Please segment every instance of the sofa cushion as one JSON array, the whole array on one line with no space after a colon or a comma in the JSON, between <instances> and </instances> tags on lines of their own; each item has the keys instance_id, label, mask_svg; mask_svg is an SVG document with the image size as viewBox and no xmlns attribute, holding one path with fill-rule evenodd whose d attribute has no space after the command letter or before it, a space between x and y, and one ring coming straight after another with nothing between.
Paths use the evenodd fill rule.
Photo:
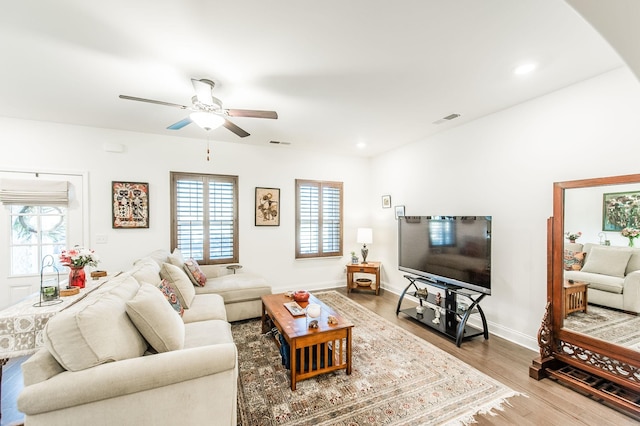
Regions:
<instances>
[{"instance_id":1,"label":"sofa cushion","mask_svg":"<svg viewBox=\"0 0 640 426\"><path fill-rule=\"evenodd\" d=\"M196 294L218 294L222 296L225 304L241 302L251 300L260 300L262 295L271 294L271 288L263 277L248 273L242 273L240 274L232 274L221 276L217 278L209 278L204 287L195 287Z\"/></svg>"},{"instance_id":2,"label":"sofa cushion","mask_svg":"<svg viewBox=\"0 0 640 426\"><path fill-rule=\"evenodd\" d=\"M132 270L132 274L135 279L140 283L144 282L149 283L153 285L157 285L160 283L161 279L159 274L160 270L160 266L150 257L145 257L147 258L140 259L136 261Z\"/></svg>"},{"instance_id":3,"label":"sofa cushion","mask_svg":"<svg viewBox=\"0 0 640 426\"><path fill-rule=\"evenodd\" d=\"M182 268L169 263L164 263L161 268L160 273L161 278L166 280L172 286L176 293L181 304L185 309L189 309L195 294L195 290L193 285L188 277Z\"/></svg>"},{"instance_id":4,"label":"sofa cushion","mask_svg":"<svg viewBox=\"0 0 640 426\"><path fill-rule=\"evenodd\" d=\"M184 313L184 309L181 304L173 288L167 281L163 279L157 286L158 288L169 304L179 315L181 318Z\"/></svg>"},{"instance_id":5,"label":"sofa cushion","mask_svg":"<svg viewBox=\"0 0 640 426\"><path fill-rule=\"evenodd\" d=\"M571 270L579 270L582 268L586 253L581 251L577 252L570 250L565 249L563 259L564 265L564 269L568 271Z\"/></svg>"},{"instance_id":6,"label":"sofa cushion","mask_svg":"<svg viewBox=\"0 0 640 426\"><path fill-rule=\"evenodd\" d=\"M588 289L595 289L605 291L611 293L621 294L623 292L624 284L624 278L581 271L566 271L564 274L564 278L568 280L573 280L577 282L584 282L588 283Z\"/></svg>"},{"instance_id":7,"label":"sofa cushion","mask_svg":"<svg viewBox=\"0 0 640 426\"><path fill-rule=\"evenodd\" d=\"M138 330L150 345L158 352L166 352L181 349L184 345L185 332L183 323L180 317L174 309L167 303L163 294L156 286L148 283L142 283L137 293L134 298L126 302L126 311L134 324Z\"/></svg>"},{"instance_id":8,"label":"sofa cushion","mask_svg":"<svg viewBox=\"0 0 640 426\"><path fill-rule=\"evenodd\" d=\"M593 247L587 256L582 271L617 277L623 277L631 254L631 249L626 249L607 247Z\"/></svg>"},{"instance_id":9,"label":"sofa cushion","mask_svg":"<svg viewBox=\"0 0 640 426\"><path fill-rule=\"evenodd\" d=\"M136 260L133 264L135 265L142 260L149 258L151 258L158 266L159 267L164 263L168 261L168 258L171 253L169 251L162 249L157 249L159 250L154 250L154 251L144 258Z\"/></svg>"},{"instance_id":10,"label":"sofa cushion","mask_svg":"<svg viewBox=\"0 0 640 426\"><path fill-rule=\"evenodd\" d=\"M172 253L168 256L168 263L183 268L184 264L184 260L183 256L181 252L178 248L175 248Z\"/></svg>"},{"instance_id":11,"label":"sofa cushion","mask_svg":"<svg viewBox=\"0 0 640 426\"><path fill-rule=\"evenodd\" d=\"M194 285L202 287L206 284L207 278L197 262L192 257L184 262L184 269L187 274Z\"/></svg>"},{"instance_id":12,"label":"sofa cushion","mask_svg":"<svg viewBox=\"0 0 640 426\"><path fill-rule=\"evenodd\" d=\"M633 248L632 250L632 254L627 265L625 272L625 276L632 272L639 270L640 270L640 248Z\"/></svg>"},{"instance_id":13,"label":"sofa cushion","mask_svg":"<svg viewBox=\"0 0 640 426\"><path fill-rule=\"evenodd\" d=\"M213 345L225 343L234 343L230 323L222 320L211 320L207 321L201 321L185 324L185 339L184 348L187 349L209 345Z\"/></svg>"},{"instance_id":14,"label":"sofa cushion","mask_svg":"<svg viewBox=\"0 0 640 426\"><path fill-rule=\"evenodd\" d=\"M101 364L140 356L145 352L147 344L126 313L126 302L135 296L139 288L138 282L131 276L127 276L122 280L112 283L112 287L105 291L92 293L79 303L51 318L46 325L44 333L45 346L65 370L78 371Z\"/></svg>"},{"instance_id":15,"label":"sofa cushion","mask_svg":"<svg viewBox=\"0 0 640 426\"><path fill-rule=\"evenodd\" d=\"M215 294L202 294L195 297L190 308L184 312L183 319L184 323L188 323L215 319L227 321L225 305L222 296Z\"/></svg>"}]
</instances>

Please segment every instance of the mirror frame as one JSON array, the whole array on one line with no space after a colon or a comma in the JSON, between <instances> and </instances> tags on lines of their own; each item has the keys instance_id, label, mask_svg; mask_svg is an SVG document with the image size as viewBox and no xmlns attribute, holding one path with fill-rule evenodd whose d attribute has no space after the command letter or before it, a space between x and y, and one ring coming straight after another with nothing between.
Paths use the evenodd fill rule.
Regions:
<instances>
[{"instance_id":1,"label":"mirror frame","mask_svg":"<svg viewBox=\"0 0 640 426\"><path fill-rule=\"evenodd\" d=\"M640 174L616 176L560 182L555 182L553 186L553 216L548 220L547 297L545 312L538 335L538 341L540 348L540 357L533 360L530 370L530 376L539 380L545 377L552 377L566 384L601 398L624 410L640 415L637 404L628 403L569 377L562 371L564 366L574 367L591 375L619 385L631 392L640 393L640 355L638 351L598 339L563 327L563 295L564 273L563 263L564 245L564 197L566 189L594 187L622 184L640 183Z\"/></svg>"}]
</instances>

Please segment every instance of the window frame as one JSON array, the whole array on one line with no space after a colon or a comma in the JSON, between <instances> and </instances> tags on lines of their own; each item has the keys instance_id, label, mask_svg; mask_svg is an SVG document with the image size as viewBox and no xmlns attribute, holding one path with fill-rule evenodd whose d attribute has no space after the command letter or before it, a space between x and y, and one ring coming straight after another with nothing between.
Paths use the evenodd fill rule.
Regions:
<instances>
[{"instance_id":1,"label":"window frame","mask_svg":"<svg viewBox=\"0 0 640 426\"><path fill-rule=\"evenodd\" d=\"M343 257L344 233L344 191L342 182L304 179L295 179L296 208L296 234L295 259L334 257ZM318 243L318 251L311 253L301 253L301 221L302 223L300 190L302 186L314 186L318 188L318 229L317 233ZM323 241L322 235L325 224L322 206L323 204L323 188L335 188L339 190L339 236L338 251L324 252Z\"/></svg>"},{"instance_id":2,"label":"window frame","mask_svg":"<svg viewBox=\"0 0 640 426\"><path fill-rule=\"evenodd\" d=\"M203 197L202 201L203 223L203 259L195 259L200 265L214 265L234 263L239 263L239 243L238 186L238 176L214 174L181 172L170 172L171 191L170 195L171 211L171 248L178 248L178 231L177 220L178 216L177 203L177 182L180 180L201 180L203 183ZM233 253L231 257L212 259L210 252L210 234L209 217L210 209L204 207L208 206L209 192L206 190L211 182L229 182L233 184L233 199L232 203L233 213L233 242L232 246Z\"/></svg>"}]
</instances>

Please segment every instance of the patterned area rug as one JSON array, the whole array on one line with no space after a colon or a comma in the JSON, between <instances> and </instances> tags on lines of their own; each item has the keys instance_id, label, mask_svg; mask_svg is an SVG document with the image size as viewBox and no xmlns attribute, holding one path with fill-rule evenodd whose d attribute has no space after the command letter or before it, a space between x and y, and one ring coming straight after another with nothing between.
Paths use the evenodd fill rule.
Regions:
<instances>
[{"instance_id":1,"label":"patterned area rug","mask_svg":"<svg viewBox=\"0 0 640 426\"><path fill-rule=\"evenodd\" d=\"M640 350L640 316L632 315L598 306L588 304L587 313L581 312L576 312L572 313L565 319L564 324L566 328L603 340L620 345Z\"/></svg>"},{"instance_id":2,"label":"patterned area rug","mask_svg":"<svg viewBox=\"0 0 640 426\"><path fill-rule=\"evenodd\" d=\"M338 293L332 291L314 294L318 298L354 323L353 335L352 374L348 375L342 370L315 377L298 383L296 392L290 389L289 372L282 365L278 348L271 337L261 335L260 320L252 320L232 324L232 329L239 353L238 423L245 426L270 425L398 425L467 424L472 422L475 414L502 408L507 399L517 393L436 347L384 319Z\"/></svg>"}]
</instances>

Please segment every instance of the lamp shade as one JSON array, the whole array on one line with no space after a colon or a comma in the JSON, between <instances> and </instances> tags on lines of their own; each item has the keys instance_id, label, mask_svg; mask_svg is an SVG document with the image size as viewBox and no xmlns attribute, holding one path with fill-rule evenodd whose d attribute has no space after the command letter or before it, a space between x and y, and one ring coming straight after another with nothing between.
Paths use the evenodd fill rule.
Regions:
<instances>
[{"instance_id":1,"label":"lamp shade","mask_svg":"<svg viewBox=\"0 0 640 426\"><path fill-rule=\"evenodd\" d=\"M371 244L373 240L372 237L372 229L370 228L358 228L357 231L357 242L360 243L367 244Z\"/></svg>"},{"instance_id":2,"label":"lamp shade","mask_svg":"<svg viewBox=\"0 0 640 426\"><path fill-rule=\"evenodd\" d=\"M203 112L194 112L189 115L190 119L203 129L208 130L214 129L220 127L224 123L225 119L221 116L213 113Z\"/></svg>"}]
</instances>

